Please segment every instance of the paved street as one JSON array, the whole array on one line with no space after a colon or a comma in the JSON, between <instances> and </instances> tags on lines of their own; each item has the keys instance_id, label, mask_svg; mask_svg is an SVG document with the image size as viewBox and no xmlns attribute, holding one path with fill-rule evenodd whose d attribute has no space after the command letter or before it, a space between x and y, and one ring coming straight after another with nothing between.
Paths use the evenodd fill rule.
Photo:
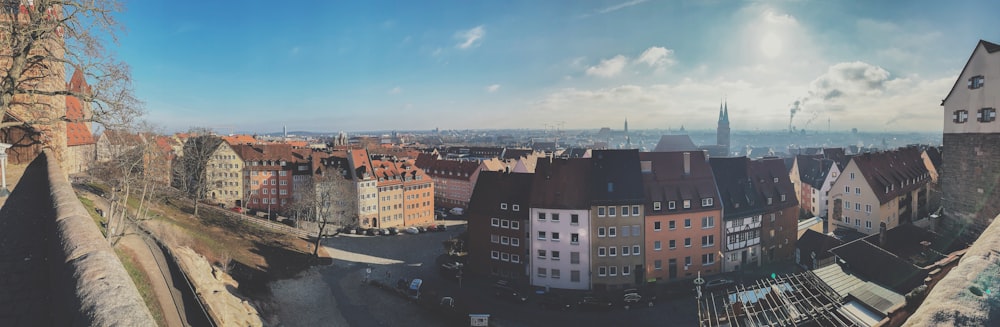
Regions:
<instances>
[{"instance_id":1,"label":"paved street","mask_svg":"<svg viewBox=\"0 0 1000 327\"><path fill-rule=\"evenodd\" d=\"M531 298L526 304L514 303L493 297L491 280L466 278L460 287L458 281L445 279L438 272L436 260L443 252L443 241L465 230L464 222L448 221L454 225L446 232L411 235L364 237L347 235L326 239L323 243L335 261L332 265L317 269L327 296L332 295L334 304L349 326L435 326L444 324L439 318L423 310L413 303L383 290L361 284L367 267L373 268L370 278L389 281L393 286L398 278L420 278L424 280L423 291L426 296L453 296L457 306L470 308L473 312L491 314L491 322L498 326L560 326L567 325L590 326L696 326L695 300L687 297L673 300L659 300L654 308L640 307L628 311L618 308L610 312L549 311L540 308L537 297ZM296 325L282 316L282 323Z\"/></svg>"}]
</instances>

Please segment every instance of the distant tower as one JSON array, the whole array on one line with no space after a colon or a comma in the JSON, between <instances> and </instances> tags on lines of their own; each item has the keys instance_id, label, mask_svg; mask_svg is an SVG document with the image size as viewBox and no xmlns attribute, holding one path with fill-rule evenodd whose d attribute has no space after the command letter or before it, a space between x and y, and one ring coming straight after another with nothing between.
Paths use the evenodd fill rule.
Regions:
<instances>
[{"instance_id":1,"label":"distant tower","mask_svg":"<svg viewBox=\"0 0 1000 327\"><path fill-rule=\"evenodd\" d=\"M631 149L632 147L630 142L630 138L628 130L628 125L627 118L626 116L624 123L624 129L626 142L625 147L627 149Z\"/></svg>"},{"instance_id":2,"label":"distant tower","mask_svg":"<svg viewBox=\"0 0 1000 327\"><path fill-rule=\"evenodd\" d=\"M287 126L285 125L283 125L283 136L284 140L287 140L288 136L287 131Z\"/></svg>"},{"instance_id":3,"label":"distant tower","mask_svg":"<svg viewBox=\"0 0 1000 327\"><path fill-rule=\"evenodd\" d=\"M725 146L726 153L728 154L730 149L730 127L728 115L728 106L727 101L720 105L720 110L717 131L717 145L721 146Z\"/></svg>"}]
</instances>

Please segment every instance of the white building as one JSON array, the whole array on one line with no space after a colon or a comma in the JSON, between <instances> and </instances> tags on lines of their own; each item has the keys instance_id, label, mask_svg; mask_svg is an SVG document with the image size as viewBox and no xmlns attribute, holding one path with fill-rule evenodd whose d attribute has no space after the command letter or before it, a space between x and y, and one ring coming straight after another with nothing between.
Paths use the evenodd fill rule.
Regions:
<instances>
[{"instance_id":1,"label":"white building","mask_svg":"<svg viewBox=\"0 0 1000 327\"><path fill-rule=\"evenodd\" d=\"M590 237L589 233L590 219L590 211L586 209L581 210L534 208L530 208L530 224L528 241L530 245L529 276L531 285L552 288L585 290L590 288Z\"/></svg>"}]
</instances>

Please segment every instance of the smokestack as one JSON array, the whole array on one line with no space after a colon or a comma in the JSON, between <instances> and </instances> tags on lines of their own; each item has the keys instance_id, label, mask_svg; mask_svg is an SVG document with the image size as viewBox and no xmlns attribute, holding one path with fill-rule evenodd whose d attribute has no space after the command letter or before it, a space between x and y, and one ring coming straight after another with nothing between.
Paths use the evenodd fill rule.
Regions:
<instances>
[{"instance_id":1,"label":"smokestack","mask_svg":"<svg viewBox=\"0 0 1000 327\"><path fill-rule=\"evenodd\" d=\"M690 168L691 164L690 159L691 155L690 152L684 152L683 155L683 161L684 159L683 165L684 171L684 175L690 175Z\"/></svg>"}]
</instances>

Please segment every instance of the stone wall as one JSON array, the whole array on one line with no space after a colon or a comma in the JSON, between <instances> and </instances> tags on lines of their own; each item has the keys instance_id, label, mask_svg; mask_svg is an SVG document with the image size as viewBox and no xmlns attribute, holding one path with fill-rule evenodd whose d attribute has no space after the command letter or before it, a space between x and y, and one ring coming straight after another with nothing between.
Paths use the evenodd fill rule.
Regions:
<instances>
[{"instance_id":1,"label":"stone wall","mask_svg":"<svg viewBox=\"0 0 1000 327\"><path fill-rule=\"evenodd\" d=\"M10 310L11 314L0 314L0 325L107 326L154 326L155 322L125 269L89 214L80 202L60 166L50 150L46 150L30 164L0 212L0 251L4 264L0 266L0 278L5 284L0 286L0 296L7 304L1 310Z\"/></svg>"},{"instance_id":2,"label":"stone wall","mask_svg":"<svg viewBox=\"0 0 1000 327\"><path fill-rule=\"evenodd\" d=\"M973 134L943 134L944 150L942 164L944 171L940 178L940 182L944 212L944 223L947 228L965 231L966 235L974 240L1000 212L1000 133L984 134Z\"/></svg>"}]
</instances>

